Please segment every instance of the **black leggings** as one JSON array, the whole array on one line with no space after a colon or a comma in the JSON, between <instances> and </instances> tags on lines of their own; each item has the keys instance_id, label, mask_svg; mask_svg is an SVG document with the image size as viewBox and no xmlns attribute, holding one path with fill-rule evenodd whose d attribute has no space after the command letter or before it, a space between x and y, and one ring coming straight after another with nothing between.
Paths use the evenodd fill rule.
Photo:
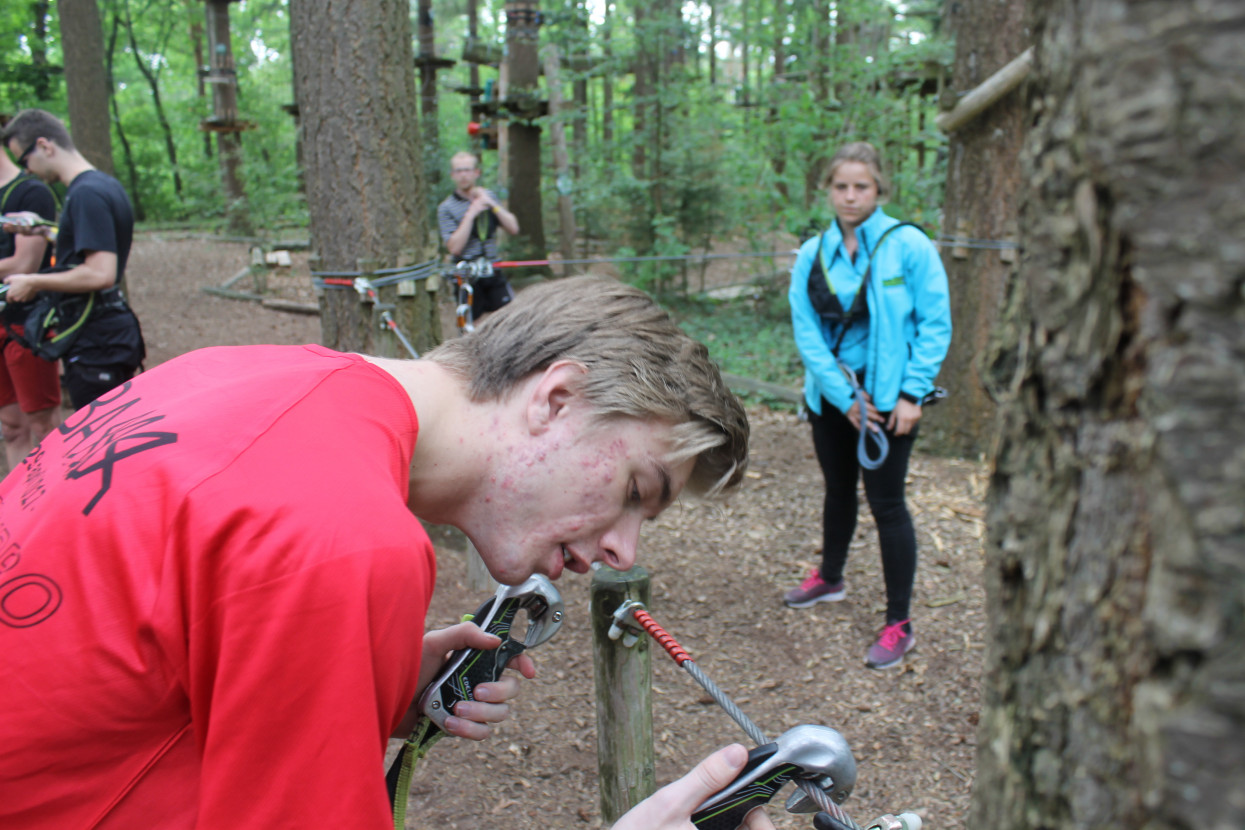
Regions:
<instances>
[{"instance_id":1,"label":"black leggings","mask_svg":"<svg viewBox=\"0 0 1245 830\"><path fill-rule=\"evenodd\" d=\"M883 465L875 470L862 469L856 459L858 432L845 415L823 398L821 415L809 413L815 451L824 476L826 490L823 512L823 556L820 576L832 585L841 581L857 519L857 478L862 475L868 504L877 523L887 598L887 624L909 619L909 610L917 563L917 551L914 527L906 505L904 489L908 464L917 431L898 437L888 430L889 452ZM870 453L877 449L870 443Z\"/></svg>"}]
</instances>

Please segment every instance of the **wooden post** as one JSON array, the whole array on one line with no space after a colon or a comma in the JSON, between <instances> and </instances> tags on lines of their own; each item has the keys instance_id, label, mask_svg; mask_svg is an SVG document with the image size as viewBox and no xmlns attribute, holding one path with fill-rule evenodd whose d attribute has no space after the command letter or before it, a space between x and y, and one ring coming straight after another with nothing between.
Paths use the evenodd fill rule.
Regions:
<instances>
[{"instance_id":1,"label":"wooden post","mask_svg":"<svg viewBox=\"0 0 1245 830\"><path fill-rule=\"evenodd\" d=\"M467 570L467 586L470 590L485 593L496 590L497 584L488 571L478 551L469 539L466 544Z\"/></svg>"},{"instance_id":2,"label":"wooden post","mask_svg":"<svg viewBox=\"0 0 1245 830\"><path fill-rule=\"evenodd\" d=\"M547 44L541 49L551 112L550 128L556 179L560 225L559 234L559 248L565 261L574 259L574 242L577 234L571 194L573 180L568 157L564 123L560 118L563 107L560 72L559 52L555 44ZM576 269L566 264L563 268L563 276L570 276Z\"/></svg>"},{"instance_id":3,"label":"wooden post","mask_svg":"<svg viewBox=\"0 0 1245 830\"><path fill-rule=\"evenodd\" d=\"M951 111L940 113L935 119L935 126L945 133L951 133L968 123L1017 86L1027 77L1032 67L1034 48L1030 47L975 88L963 96Z\"/></svg>"},{"instance_id":4,"label":"wooden post","mask_svg":"<svg viewBox=\"0 0 1245 830\"><path fill-rule=\"evenodd\" d=\"M599 785L603 820L609 825L656 790L652 720L652 670L649 638L643 634L631 648L608 637L615 610L627 599L639 600L647 606L650 600L650 577L645 569L638 566L623 573L601 565L594 572L591 584L591 617L593 626Z\"/></svg>"}]
</instances>

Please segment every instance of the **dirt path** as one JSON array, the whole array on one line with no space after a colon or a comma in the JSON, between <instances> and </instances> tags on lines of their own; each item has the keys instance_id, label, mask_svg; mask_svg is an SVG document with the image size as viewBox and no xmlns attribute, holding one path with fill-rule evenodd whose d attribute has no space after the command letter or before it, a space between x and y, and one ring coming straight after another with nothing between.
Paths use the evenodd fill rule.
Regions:
<instances>
[{"instance_id":1,"label":"dirt path","mask_svg":"<svg viewBox=\"0 0 1245 830\"><path fill-rule=\"evenodd\" d=\"M863 653L882 618L882 587L875 526L864 511L847 570L848 600L799 611L784 608L778 598L818 557L821 484L806 427L790 415L758 409L751 411L754 435L752 465L743 490L724 505L679 504L646 528L640 561L653 573L653 613L721 687L771 736L799 723L822 723L839 729L851 744L859 766L859 784L845 808L860 822L887 811L916 810L929 828L963 827L973 767L984 619L981 583L983 468L976 464L915 455L910 476L911 500L922 554L913 609L919 645L902 670L879 674L863 667ZM540 672L494 740L481 744L443 740L416 771L408 828L476 828L484 824L518 830L599 826L587 577L569 576L560 582L568 616L559 636L535 653ZM220 344L315 342L320 335L317 319L204 294L202 287L222 284L247 263L245 245L140 235L130 260L130 293L148 339L151 366L191 349ZM714 748L744 736L685 673L656 651L653 670L658 781L668 782ZM466 589L464 556L443 545L430 626L449 624L487 598ZM769 811L780 828L811 828L810 817L789 816L777 805Z\"/></svg>"}]
</instances>

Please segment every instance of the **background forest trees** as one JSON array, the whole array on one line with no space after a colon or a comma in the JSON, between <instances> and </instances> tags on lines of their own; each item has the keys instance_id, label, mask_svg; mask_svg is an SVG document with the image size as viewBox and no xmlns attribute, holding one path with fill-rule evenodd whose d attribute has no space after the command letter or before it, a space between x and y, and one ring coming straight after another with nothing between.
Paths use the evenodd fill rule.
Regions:
<instances>
[{"instance_id":1,"label":"background forest trees","mask_svg":"<svg viewBox=\"0 0 1245 830\"><path fill-rule=\"evenodd\" d=\"M932 126L939 80L950 63L951 47L939 34L940 0L712 0L693 4L554 0L541 4L540 41L556 45L562 57L567 104L556 116L569 127L571 175L553 176L550 141L543 141L543 204L553 230L559 190L573 198L581 240L590 249L669 254L705 250L713 239L749 234L756 244L772 229L801 234L827 217L824 203L812 187L834 146L847 139L870 138L896 162L894 211L937 230L944 169L942 140ZM200 69L210 64L203 0L77 0L73 3L21 0L0 9L0 113L35 105L67 113L62 13L75 16L84 3L98 9L108 102L116 170L148 222L225 222L229 204L222 189L216 145L199 126L212 115L212 97ZM244 0L230 4L239 116L257 127L237 136L242 144L242 182L253 227L264 229L308 222L298 165L288 0ZM420 148L425 159L442 160L468 143L469 97L475 75L476 98L497 94L498 66L461 61L470 18L475 17L478 41L498 56L506 35L502 0L437 0L426 4L433 37L418 25L420 3L401 3L412 21L410 36L434 42L436 57L455 64L436 73L436 129L422 130L438 144ZM654 268L640 276L666 288L674 270ZM484 150L489 179L496 183L497 153Z\"/></svg>"}]
</instances>

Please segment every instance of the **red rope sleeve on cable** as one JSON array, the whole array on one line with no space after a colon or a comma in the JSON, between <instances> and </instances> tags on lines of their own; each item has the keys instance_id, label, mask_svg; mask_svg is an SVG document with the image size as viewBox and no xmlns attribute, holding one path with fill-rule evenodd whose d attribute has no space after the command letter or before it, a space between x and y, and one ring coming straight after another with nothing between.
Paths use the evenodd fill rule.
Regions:
<instances>
[{"instance_id":1,"label":"red rope sleeve on cable","mask_svg":"<svg viewBox=\"0 0 1245 830\"><path fill-rule=\"evenodd\" d=\"M680 667L693 659L681 647L661 626L657 624L647 612L640 608L635 608L632 613L640 626L661 645Z\"/></svg>"},{"instance_id":2,"label":"red rope sleeve on cable","mask_svg":"<svg viewBox=\"0 0 1245 830\"><path fill-rule=\"evenodd\" d=\"M329 285L336 285L349 287L353 287L354 283L353 280L345 278L324 278L322 283Z\"/></svg>"},{"instance_id":3,"label":"red rope sleeve on cable","mask_svg":"<svg viewBox=\"0 0 1245 830\"><path fill-rule=\"evenodd\" d=\"M551 265L551 260L544 260L508 261L499 261L492 264L494 268L520 267L525 266L542 266Z\"/></svg>"}]
</instances>

